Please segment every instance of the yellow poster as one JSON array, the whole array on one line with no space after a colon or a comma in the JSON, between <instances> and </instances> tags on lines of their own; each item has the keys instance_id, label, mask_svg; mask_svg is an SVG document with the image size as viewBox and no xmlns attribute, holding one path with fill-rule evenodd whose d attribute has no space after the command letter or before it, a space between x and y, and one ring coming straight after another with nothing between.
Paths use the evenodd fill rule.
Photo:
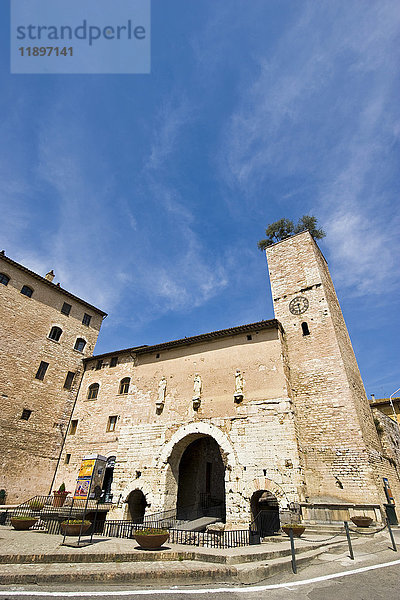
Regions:
<instances>
[{"instance_id":1,"label":"yellow poster","mask_svg":"<svg viewBox=\"0 0 400 600\"><path fill-rule=\"evenodd\" d=\"M92 475L95 466L96 460L97 459L84 459L82 461L79 473L78 478L89 477L89 479Z\"/></svg>"}]
</instances>

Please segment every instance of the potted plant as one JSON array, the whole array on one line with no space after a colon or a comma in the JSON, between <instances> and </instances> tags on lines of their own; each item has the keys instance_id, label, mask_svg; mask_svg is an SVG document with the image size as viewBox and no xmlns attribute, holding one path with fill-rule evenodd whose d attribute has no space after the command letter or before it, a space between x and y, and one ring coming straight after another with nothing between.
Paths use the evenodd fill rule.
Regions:
<instances>
[{"instance_id":1,"label":"potted plant","mask_svg":"<svg viewBox=\"0 0 400 600\"><path fill-rule=\"evenodd\" d=\"M11 523L15 530L27 530L31 527L37 522L38 518L39 517L33 517L23 516L19 515L21 516L12 516L11 519Z\"/></svg>"},{"instance_id":2,"label":"potted plant","mask_svg":"<svg viewBox=\"0 0 400 600\"><path fill-rule=\"evenodd\" d=\"M69 536L77 536L81 533L83 534L87 532L91 525L91 521L79 519L68 519L60 523L61 534Z\"/></svg>"},{"instance_id":3,"label":"potted plant","mask_svg":"<svg viewBox=\"0 0 400 600\"><path fill-rule=\"evenodd\" d=\"M167 530L152 528L148 528L144 529L141 529L134 532L133 537L137 542L142 549L150 550L154 550L158 549L167 541L169 537L169 533Z\"/></svg>"},{"instance_id":4,"label":"potted plant","mask_svg":"<svg viewBox=\"0 0 400 600\"><path fill-rule=\"evenodd\" d=\"M358 527L369 527L373 521L374 520L370 517L362 515L356 515L352 517L351 516L351 521Z\"/></svg>"},{"instance_id":5,"label":"potted plant","mask_svg":"<svg viewBox=\"0 0 400 600\"><path fill-rule=\"evenodd\" d=\"M291 534L288 532L292 531L294 537L299 537L303 534L305 530L305 526L298 523L289 523L282 526L282 530L289 536Z\"/></svg>"},{"instance_id":6,"label":"potted plant","mask_svg":"<svg viewBox=\"0 0 400 600\"><path fill-rule=\"evenodd\" d=\"M32 511L37 512L43 509L44 505L44 501L43 501L39 499L33 499L29 501L28 504L29 507Z\"/></svg>"},{"instance_id":7,"label":"potted plant","mask_svg":"<svg viewBox=\"0 0 400 600\"><path fill-rule=\"evenodd\" d=\"M65 487L65 483L62 483L59 488L58 491L53 491L54 496L53 501L53 506L56 507L62 507L64 503L66 498L70 492L66 491Z\"/></svg>"}]
</instances>

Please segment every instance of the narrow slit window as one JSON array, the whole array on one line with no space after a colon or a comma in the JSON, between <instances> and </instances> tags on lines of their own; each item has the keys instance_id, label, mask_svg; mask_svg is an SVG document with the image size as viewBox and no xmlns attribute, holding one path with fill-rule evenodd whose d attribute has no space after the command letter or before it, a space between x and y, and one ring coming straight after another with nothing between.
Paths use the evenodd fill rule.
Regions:
<instances>
[{"instance_id":1,"label":"narrow slit window","mask_svg":"<svg viewBox=\"0 0 400 600\"><path fill-rule=\"evenodd\" d=\"M69 431L70 435L75 435L77 430L78 422L78 420L72 420L70 425L70 429Z\"/></svg>"},{"instance_id":2,"label":"narrow slit window","mask_svg":"<svg viewBox=\"0 0 400 600\"><path fill-rule=\"evenodd\" d=\"M65 456L65 464L69 464L70 463L71 455L72 454L68 453Z\"/></svg>"},{"instance_id":3,"label":"narrow slit window","mask_svg":"<svg viewBox=\"0 0 400 600\"><path fill-rule=\"evenodd\" d=\"M302 328L302 334L303 336L307 336L310 335L309 327L308 326L307 322L302 322L301 326Z\"/></svg>"},{"instance_id":4,"label":"narrow slit window","mask_svg":"<svg viewBox=\"0 0 400 600\"><path fill-rule=\"evenodd\" d=\"M68 372L64 383L64 388L70 390L72 386L75 374L75 372Z\"/></svg>"},{"instance_id":5,"label":"narrow slit window","mask_svg":"<svg viewBox=\"0 0 400 600\"><path fill-rule=\"evenodd\" d=\"M35 378L42 381L44 378L49 365L50 364L44 361L41 361L39 367L35 376Z\"/></svg>"},{"instance_id":6,"label":"narrow slit window","mask_svg":"<svg viewBox=\"0 0 400 600\"><path fill-rule=\"evenodd\" d=\"M110 367L114 367L117 366L118 362L118 357L111 357L110 363Z\"/></svg>"}]
</instances>

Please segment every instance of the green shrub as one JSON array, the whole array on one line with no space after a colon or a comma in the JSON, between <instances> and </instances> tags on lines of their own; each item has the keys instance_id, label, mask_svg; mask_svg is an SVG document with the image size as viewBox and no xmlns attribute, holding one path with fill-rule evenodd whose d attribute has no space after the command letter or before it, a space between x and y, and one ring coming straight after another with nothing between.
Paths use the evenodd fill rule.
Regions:
<instances>
[{"instance_id":1,"label":"green shrub","mask_svg":"<svg viewBox=\"0 0 400 600\"><path fill-rule=\"evenodd\" d=\"M13 520L24 521L30 521L36 519L37 521L37 518L36 517L26 516L19 515L17 516L13 516L12 518Z\"/></svg>"},{"instance_id":2,"label":"green shrub","mask_svg":"<svg viewBox=\"0 0 400 600\"><path fill-rule=\"evenodd\" d=\"M135 531L134 535L138 534L141 535L161 535L170 533L166 530L154 528L147 528L145 529L140 529Z\"/></svg>"},{"instance_id":3,"label":"green shrub","mask_svg":"<svg viewBox=\"0 0 400 600\"><path fill-rule=\"evenodd\" d=\"M68 519L64 521L60 524L67 525L73 524L80 525L83 523L85 525L91 525L91 522L87 520L73 519Z\"/></svg>"},{"instance_id":4,"label":"green shrub","mask_svg":"<svg viewBox=\"0 0 400 600\"><path fill-rule=\"evenodd\" d=\"M60 486L58 490L58 492L65 492L66 488L65 487L65 483L63 482Z\"/></svg>"},{"instance_id":5,"label":"green shrub","mask_svg":"<svg viewBox=\"0 0 400 600\"><path fill-rule=\"evenodd\" d=\"M39 510L43 509L44 505L44 502L40 500L31 500L28 504L30 509L33 510Z\"/></svg>"}]
</instances>

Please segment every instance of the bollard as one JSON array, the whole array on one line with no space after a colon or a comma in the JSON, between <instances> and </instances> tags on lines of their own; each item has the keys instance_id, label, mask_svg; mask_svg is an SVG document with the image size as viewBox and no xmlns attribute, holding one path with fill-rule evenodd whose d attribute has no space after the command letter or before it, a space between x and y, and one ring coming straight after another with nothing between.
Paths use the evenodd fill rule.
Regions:
<instances>
[{"instance_id":1,"label":"bollard","mask_svg":"<svg viewBox=\"0 0 400 600\"><path fill-rule=\"evenodd\" d=\"M393 548L394 551L397 552L397 547L394 538L393 534L389 521L389 519L386 519L386 522L390 536Z\"/></svg>"},{"instance_id":2,"label":"bollard","mask_svg":"<svg viewBox=\"0 0 400 600\"><path fill-rule=\"evenodd\" d=\"M352 547L350 535L349 530L348 523L346 520L344 523L346 534L347 539L349 548L350 559L353 560L354 560L354 556Z\"/></svg>"},{"instance_id":3,"label":"bollard","mask_svg":"<svg viewBox=\"0 0 400 600\"><path fill-rule=\"evenodd\" d=\"M297 574L297 570L295 552L294 538L293 533L293 531L290 527L289 532L290 541L291 549L291 553L292 559L291 557L292 570L294 574Z\"/></svg>"}]
</instances>

